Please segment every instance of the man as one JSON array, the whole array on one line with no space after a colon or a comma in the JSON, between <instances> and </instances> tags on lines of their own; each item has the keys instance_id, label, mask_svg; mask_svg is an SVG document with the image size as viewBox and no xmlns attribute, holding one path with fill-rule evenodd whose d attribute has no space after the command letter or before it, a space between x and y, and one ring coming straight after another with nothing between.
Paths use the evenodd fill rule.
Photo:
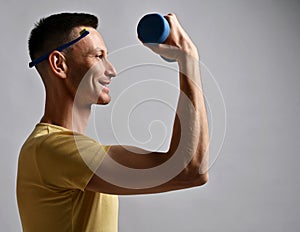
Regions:
<instances>
[{"instance_id":1,"label":"man","mask_svg":"<svg viewBox=\"0 0 300 232\"><path fill-rule=\"evenodd\" d=\"M158 54L170 59L177 60L179 67L180 93L170 146L167 152L149 152L139 148L117 145L105 146L84 135L92 104L104 105L110 103L109 86L112 78L116 76L116 71L107 58L107 49L101 36L96 30L98 22L96 16L80 13L61 13L40 20L31 33L29 41L29 50L32 61L29 66L35 66L45 86L46 98L44 115L22 147L19 158L17 182L17 195L19 211L24 232L83 231L117 232L118 204L117 195L144 194L164 192L199 186L207 182L208 151L209 139L206 112L201 86L199 67L199 59L197 49L182 28L174 14L170 14L164 17L169 21L171 32L165 44L145 45ZM130 170L150 170L171 161L173 166L167 170L159 171L153 175L146 176L141 179L125 178L119 166L126 167ZM163 181L163 177L172 169L180 168L179 172Z\"/></svg>"}]
</instances>

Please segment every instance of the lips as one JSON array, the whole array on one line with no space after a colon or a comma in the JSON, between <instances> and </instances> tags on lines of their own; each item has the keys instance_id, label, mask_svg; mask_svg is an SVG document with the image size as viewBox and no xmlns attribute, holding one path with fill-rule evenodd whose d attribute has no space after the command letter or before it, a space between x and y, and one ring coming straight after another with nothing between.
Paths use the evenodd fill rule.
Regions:
<instances>
[{"instance_id":1,"label":"lips","mask_svg":"<svg viewBox=\"0 0 300 232\"><path fill-rule=\"evenodd\" d=\"M100 84L106 87L110 84L110 81L99 81Z\"/></svg>"},{"instance_id":2,"label":"lips","mask_svg":"<svg viewBox=\"0 0 300 232\"><path fill-rule=\"evenodd\" d=\"M109 91L108 85L110 84L110 81L105 82L103 81L99 81L99 82L103 87L103 89L101 89L108 93Z\"/></svg>"}]
</instances>

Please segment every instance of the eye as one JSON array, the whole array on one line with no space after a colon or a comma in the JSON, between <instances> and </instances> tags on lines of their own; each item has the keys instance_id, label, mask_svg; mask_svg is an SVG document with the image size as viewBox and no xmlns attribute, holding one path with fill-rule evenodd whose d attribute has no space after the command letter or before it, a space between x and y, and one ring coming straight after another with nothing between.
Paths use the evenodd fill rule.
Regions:
<instances>
[{"instance_id":1,"label":"eye","mask_svg":"<svg viewBox=\"0 0 300 232\"><path fill-rule=\"evenodd\" d=\"M103 54L98 54L100 55L96 55L97 58L101 60L105 57L104 56Z\"/></svg>"}]
</instances>

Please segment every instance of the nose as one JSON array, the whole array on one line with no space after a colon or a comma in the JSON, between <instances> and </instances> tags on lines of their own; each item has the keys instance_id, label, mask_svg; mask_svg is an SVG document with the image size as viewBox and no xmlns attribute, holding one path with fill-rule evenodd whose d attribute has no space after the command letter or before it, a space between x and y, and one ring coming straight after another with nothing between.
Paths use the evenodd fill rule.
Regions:
<instances>
[{"instance_id":1,"label":"nose","mask_svg":"<svg viewBox=\"0 0 300 232\"><path fill-rule=\"evenodd\" d=\"M106 59L105 66L105 75L109 77L109 78L116 77L117 75L117 73L113 65L107 60Z\"/></svg>"}]
</instances>

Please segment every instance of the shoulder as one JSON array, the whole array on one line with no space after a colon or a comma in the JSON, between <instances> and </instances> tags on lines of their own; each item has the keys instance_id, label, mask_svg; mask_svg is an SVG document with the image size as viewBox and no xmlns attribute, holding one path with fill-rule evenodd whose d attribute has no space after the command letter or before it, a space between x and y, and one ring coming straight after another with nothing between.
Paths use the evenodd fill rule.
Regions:
<instances>
[{"instance_id":1,"label":"shoulder","mask_svg":"<svg viewBox=\"0 0 300 232\"><path fill-rule=\"evenodd\" d=\"M98 168L107 152L108 147L101 144L88 136L70 131L56 131L43 136L43 139L36 148L36 161L37 167L45 183L52 186L57 186L65 188L76 188L83 189L86 185L96 169Z\"/></svg>"},{"instance_id":2,"label":"shoulder","mask_svg":"<svg viewBox=\"0 0 300 232\"><path fill-rule=\"evenodd\" d=\"M63 168L67 166L72 166L76 167L84 165L89 167L93 171L97 168L107 153L110 147L103 145L95 140L83 134L77 133L70 131L61 131L48 134L38 146L36 151L38 163L43 167L51 165L60 166Z\"/></svg>"}]
</instances>

